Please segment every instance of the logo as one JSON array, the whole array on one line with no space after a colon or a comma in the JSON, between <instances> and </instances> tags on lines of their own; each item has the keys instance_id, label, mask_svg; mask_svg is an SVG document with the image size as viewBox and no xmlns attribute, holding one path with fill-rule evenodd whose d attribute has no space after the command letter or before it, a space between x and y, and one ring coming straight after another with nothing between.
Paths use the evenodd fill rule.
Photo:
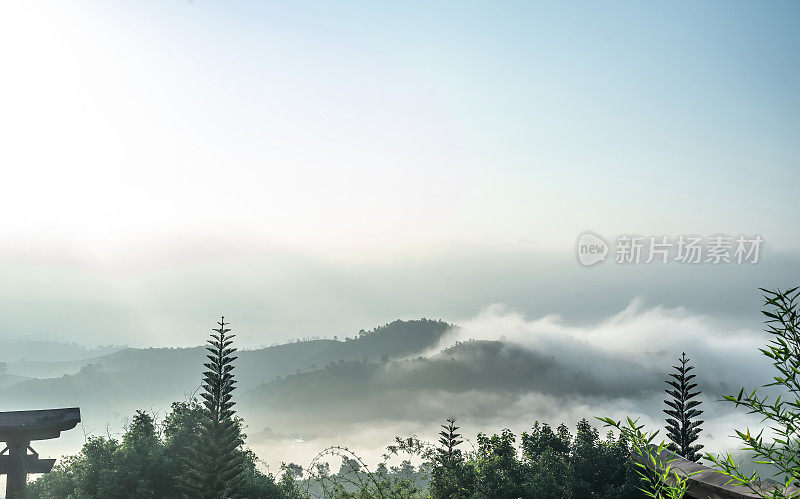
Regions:
<instances>
[{"instance_id":1,"label":"logo","mask_svg":"<svg viewBox=\"0 0 800 499\"><path fill-rule=\"evenodd\" d=\"M759 235L735 235L718 234L702 236L684 234L677 237L650 235L622 234L615 239L613 258L615 263L624 265L635 264L666 264L670 263L689 264L733 265L756 264L760 261L764 239ZM609 244L600 236L590 231L586 231L580 234L576 244L577 261L584 266L589 267L605 261L610 251Z\"/></svg>"},{"instance_id":2,"label":"logo","mask_svg":"<svg viewBox=\"0 0 800 499\"><path fill-rule=\"evenodd\" d=\"M604 261L609 251L609 246L601 237L591 232L584 232L578 237L576 248L578 261L581 265L589 267Z\"/></svg>"}]
</instances>

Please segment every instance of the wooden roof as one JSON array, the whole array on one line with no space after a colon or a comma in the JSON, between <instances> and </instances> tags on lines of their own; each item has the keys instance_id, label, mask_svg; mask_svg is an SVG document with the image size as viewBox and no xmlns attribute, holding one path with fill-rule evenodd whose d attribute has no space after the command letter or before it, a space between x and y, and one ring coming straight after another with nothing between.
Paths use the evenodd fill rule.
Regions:
<instances>
[{"instance_id":1,"label":"wooden roof","mask_svg":"<svg viewBox=\"0 0 800 499\"><path fill-rule=\"evenodd\" d=\"M40 410L0 412L0 441L39 440L57 438L60 432L74 428L81 420L79 407Z\"/></svg>"},{"instance_id":2,"label":"wooden roof","mask_svg":"<svg viewBox=\"0 0 800 499\"><path fill-rule=\"evenodd\" d=\"M692 476L688 477L689 487L686 496L698 499L749 499L762 497L757 494L753 493L749 488L734 484L729 484L730 478L716 470L695 462L687 460L667 450L663 450L660 455L660 460L665 463L671 460L670 464L677 472ZM799 492L800 488L792 486L788 492ZM653 463L645 462L649 467ZM770 484L764 487L772 487Z\"/></svg>"}]
</instances>

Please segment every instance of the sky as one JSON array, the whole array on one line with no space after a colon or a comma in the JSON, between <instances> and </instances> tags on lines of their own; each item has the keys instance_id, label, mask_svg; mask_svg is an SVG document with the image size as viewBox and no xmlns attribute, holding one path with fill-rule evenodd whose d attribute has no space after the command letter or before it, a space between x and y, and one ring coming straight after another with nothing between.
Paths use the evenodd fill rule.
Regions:
<instances>
[{"instance_id":1,"label":"sky","mask_svg":"<svg viewBox=\"0 0 800 499\"><path fill-rule=\"evenodd\" d=\"M227 315L249 347L310 335L344 336L400 318L433 317L465 322L500 303L533 320L555 313L574 323L601 320L625 309L637 298L648 306L681 307L730 322L733 327L758 327L759 286L790 288L800 278L800 231L798 225L800 161L800 4L729 2L651 4L568 2L228 2L197 0L186 2L8 2L0 6L0 46L4 47L0 97L0 168L4 187L0 205L0 334L86 343L177 346L199 344L218 315ZM747 266L579 266L575 259L575 238L588 229L612 240L620 234L664 235L699 234L761 235L766 243L760 263Z\"/></svg>"}]
</instances>

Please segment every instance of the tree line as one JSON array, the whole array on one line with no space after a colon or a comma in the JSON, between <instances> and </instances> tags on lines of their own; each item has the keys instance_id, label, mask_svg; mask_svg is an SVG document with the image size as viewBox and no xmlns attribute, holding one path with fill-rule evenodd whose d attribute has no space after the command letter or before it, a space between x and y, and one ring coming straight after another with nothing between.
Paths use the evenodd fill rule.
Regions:
<instances>
[{"instance_id":1,"label":"tree line","mask_svg":"<svg viewBox=\"0 0 800 499\"><path fill-rule=\"evenodd\" d=\"M305 469L295 464L283 465L279 478L261 471L255 454L245 446L242 419L235 414L234 338L223 316L209 339L200 399L174 403L162 422L157 424L150 414L137 410L121 439L90 436L79 454L63 459L53 470L30 484L25 495L37 498L113 498L134 497L243 498L374 497L397 498L423 497L440 498L679 498L685 495L688 482L657 452L664 449L691 461L706 460L733 482L748 488L760 497L778 499L800 496L792 487L800 482L800 414L800 381L800 315L798 311L798 287L785 291L764 291L769 345L760 351L770 359L778 374L768 386L781 388L783 395L772 399L757 390L724 397L730 402L766 419L777 435L772 438L735 429L746 451L777 470L773 478L744 473L731 456L702 455L699 390L691 360L683 352L666 381L665 436L669 442L657 442L658 432L647 432L635 419L621 422L606 418L597 418L613 430L603 436L585 419L578 422L574 436L564 423L555 428L535 421L531 430L518 436L506 429L497 434L478 434L475 445L469 449L454 419L443 423L437 443L426 443L414 437L396 439L373 471L353 452L343 447L327 448ZM337 473L331 473L329 461L337 457L343 463ZM400 466L390 466L391 459L404 458ZM642 459L652 461L656 466L642 466ZM411 465L411 458L422 464Z\"/></svg>"}]
</instances>

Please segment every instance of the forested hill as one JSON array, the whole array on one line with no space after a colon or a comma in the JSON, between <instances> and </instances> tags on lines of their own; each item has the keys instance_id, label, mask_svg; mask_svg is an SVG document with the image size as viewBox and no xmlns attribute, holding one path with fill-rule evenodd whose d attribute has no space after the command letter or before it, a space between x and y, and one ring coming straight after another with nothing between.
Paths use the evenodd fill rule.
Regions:
<instances>
[{"instance_id":1,"label":"forested hill","mask_svg":"<svg viewBox=\"0 0 800 499\"><path fill-rule=\"evenodd\" d=\"M598 376L567 360L507 342L477 340L458 344L428 357L382 362L345 361L328 365L319 370L294 374L266 383L239 395L239 409L249 416L252 425L271 424L281 427L295 424L305 427L322 427L333 420L338 422L387 419L406 420L422 419L434 421L442 415L469 414L476 416L493 414L501 407L508 407L530 394L556 399L617 398L633 398L660 392L663 382L659 373L650 371L635 362L620 360L614 367L614 371Z\"/></svg>"},{"instance_id":2,"label":"forested hill","mask_svg":"<svg viewBox=\"0 0 800 499\"><path fill-rule=\"evenodd\" d=\"M13 405L5 410L63 406L77 406L124 413L132 407L148 407L182 399L199 387L205 353L202 347L188 348L130 348L88 359L53 362L7 361L7 380L0 384L0 397ZM394 359L415 356L436 345L444 334L453 326L442 321L422 319L409 321L396 321L369 331L360 331L354 338L299 341L260 349L240 351L237 363L237 378L239 389L246 390L286 374L319 369L332 362L360 360L378 361L382 358Z\"/></svg>"}]
</instances>

